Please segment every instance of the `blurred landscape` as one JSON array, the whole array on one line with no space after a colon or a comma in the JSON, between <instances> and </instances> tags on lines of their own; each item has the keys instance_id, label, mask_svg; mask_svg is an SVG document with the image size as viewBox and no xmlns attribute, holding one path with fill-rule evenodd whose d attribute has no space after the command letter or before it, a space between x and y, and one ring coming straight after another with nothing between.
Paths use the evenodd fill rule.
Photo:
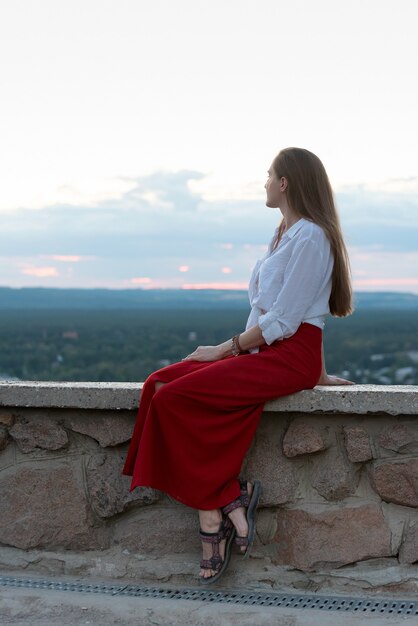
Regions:
<instances>
[{"instance_id":1,"label":"blurred landscape","mask_svg":"<svg viewBox=\"0 0 418 626\"><path fill-rule=\"evenodd\" d=\"M140 290L23 288L17 289L2 287L0 291L0 380L106 381L141 382L153 371L181 359L199 345L214 345L243 330L249 311L246 291L225 290ZM355 293L355 313L346 319L327 318L324 336L327 369L329 373L345 376L359 383L388 384L418 384L418 295L391 292Z\"/></svg>"}]
</instances>

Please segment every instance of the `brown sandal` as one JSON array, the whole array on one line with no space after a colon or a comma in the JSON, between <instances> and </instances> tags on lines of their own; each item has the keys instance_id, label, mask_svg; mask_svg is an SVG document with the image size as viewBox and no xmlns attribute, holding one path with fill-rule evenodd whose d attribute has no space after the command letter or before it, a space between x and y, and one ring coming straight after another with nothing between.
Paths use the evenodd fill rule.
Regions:
<instances>
[{"instance_id":1,"label":"brown sandal","mask_svg":"<svg viewBox=\"0 0 418 626\"><path fill-rule=\"evenodd\" d=\"M200 560L200 568L205 569L216 570L216 574L207 578L199 576L200 584L210 584L218 580L225 571L229 563L231 551L231 544L236 533L234 525L228 517L223 518L218 532L213 533L205 532L200 529L199 534L200 540L212 544L212 557ZM225 551L225 555L223 561L219 551L219 543L226 538Z\"/></svg>"},{"instance_id":2,"label":"brown sandal","mask_svg":"<svg viewBox=\"0 0 418 626\"><path fill-rule=\"evenodd\" d=\"M248 558L255 538L256 522L256 511L262 491L260 481L256 480L253 485L253 490L250 497L247 488L247 481L240 480L240 485L241 495L236 499L221 509L226 516L232 511L239 507L243 507L247 509L246 515L248 524L248 536L235 535L235 543L239 546L246 546L246 550L243 554L244 558Z\"/></svg>"}]
</instances>

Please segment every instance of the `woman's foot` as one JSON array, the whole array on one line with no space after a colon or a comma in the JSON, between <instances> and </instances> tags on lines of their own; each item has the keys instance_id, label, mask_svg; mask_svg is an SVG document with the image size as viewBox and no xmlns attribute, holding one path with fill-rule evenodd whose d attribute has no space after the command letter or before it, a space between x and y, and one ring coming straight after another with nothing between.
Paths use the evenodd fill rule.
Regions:
<instances>
[{"instance_id":1,"label":"woman's foot","mask_svg":"<svg viewBox=\"0 0 418 626\"><path fill-rule=\"evenodd\" d=\"M222 523L222 515L219 509L218 510L208 511L199 511L200 527L204 533L216 533L220 531ZM210 560L214 555L214 544L202 540L203 556L203 560ZM219 570L204 568L200 568L199 577L206 579L215 576ZM225 551L227 538L223 538L218 544L219 555L223 563L225 557Z\"/></svg>"},{"instance_id":2,"label":"woman's foot","mask_svg":"<svg viewBox=\"0 0 418 626\"><path fill-rule=\"evenodd\" d=\"M244 480L240 480L240 496L225 506L221 509L223 514L228 516L234 525L238 532L234 542L239 545L244 558L248 558L250 554L255 537L256 527L256 517L257 509L262 491L260 480L255 480L253 484Z\"/></svg>"}]
</instances>

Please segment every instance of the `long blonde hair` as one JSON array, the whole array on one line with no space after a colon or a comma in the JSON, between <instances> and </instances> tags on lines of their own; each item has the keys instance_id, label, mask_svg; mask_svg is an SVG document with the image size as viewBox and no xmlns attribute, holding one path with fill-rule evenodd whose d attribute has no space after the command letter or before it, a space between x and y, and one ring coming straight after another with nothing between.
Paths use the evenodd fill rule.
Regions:
<instances>
[{"instance_id":1,"label":"long blonde hair","mask_svg":"<svg viewBox=\"0 0 418 626\"><path fill-rule=\"evenodd\" d=\"M286 190L288 204L296 214L317 224L323 229L329 240L334 259L332 278L332 288L329 302L330 312L333 316L342 317L349 315L353 311L351 278L350 266L348 254L344 241L331 185L328 176L322 163L316 155L305 149L290 147L280 151L273 162L274 172L278 179L285 177L289 183ZM285 223L282 219L274 247L276 247L285 229Z\"/></svg>"}]
</instances>

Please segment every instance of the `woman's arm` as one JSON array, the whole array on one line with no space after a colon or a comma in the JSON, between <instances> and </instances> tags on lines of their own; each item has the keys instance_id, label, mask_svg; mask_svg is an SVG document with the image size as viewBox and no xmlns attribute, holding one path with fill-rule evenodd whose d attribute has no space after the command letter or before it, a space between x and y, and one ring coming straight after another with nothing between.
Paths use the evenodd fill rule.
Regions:
<instances>
[{"instance_id":1,"label":"woman's arm","mask_svg":"<svg viewBox=\"0 0 418 626\"><path fill-rule=\"evenodd\" d=\"M228 356L232 355L232 339L228 339L227 341L215 346L200 346L193 352L182 360L212 361L219 360ZM239 335L239 343L242 350L246 351L251 348L258 347L266 343L262 335L261 329L256 325L245 331Z\"/></svg>"},{"instance_id":2,"label":"woman's arm","mask_svg":"<svg viewBox=\"0 0 418 626\"><path fill-rule=\"evenodd\" d=\"M304 239L297 243L288 262L282 287L269 312L260 316L258 324L239 335L239 343L243 351L265 344L269 344L294 334L302 321L305 313L315 298L324 279L323 255L320 246L313 239ZM232 354L232 342L230 338L225 342L216 346L200 346L183 360L216 361Z\"/></svg>"},{"instance_id":3,"label":"woman's arm","mask_svg":"<svg viewBox=\"0 0 418 626\"><path fill-rule=\"evenodd\" d=\"M198 346L195 351L188 355L182 360L214 361L222 359L228 356L232 355L232 338L215 346ZM239 343L243 352L251 348L258 347L266 343L264 339L260 327L257 325L239 334ZM317 385L350 385L355 383L350 380L327 374L326 370L324 348L322 343L321 351L322 363L322 368L320 378Z\"/></svg>"},{"instance_id":4,"label":"woman's arm","mask_svg":"<svg viewBox=\"0 0 418 626\"><path fill-rule=\"evenodd\" d=\"M346 379L337 377L332 375L328 375L326 371L325 360L324 347L322 342L321 354L322 360L322 368L320 378L317 385L346 385L355 384L354 382Z\"/></svg>"}]
</instances>

